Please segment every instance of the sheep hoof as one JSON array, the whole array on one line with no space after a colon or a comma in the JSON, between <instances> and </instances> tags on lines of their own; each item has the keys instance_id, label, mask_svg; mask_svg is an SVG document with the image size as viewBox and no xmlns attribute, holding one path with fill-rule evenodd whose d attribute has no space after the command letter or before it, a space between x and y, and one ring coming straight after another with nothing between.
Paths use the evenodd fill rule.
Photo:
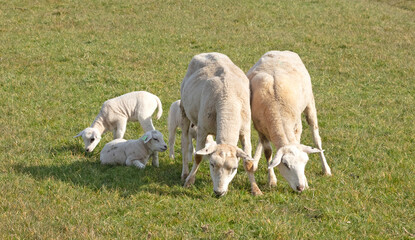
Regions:
<instances>
[{"instance_id":1,"label":"sheep hoof","mask_svg":"<svg viewBox=\"0 0 415 240\"><path fill-rule=\"evenodd\" d=\"M259 196L264 194L261 192L261 191L257 186L253 186L252 189L251 193L252 193L253 196Z\"/></svg>"},{"instance_id":2,"label":"sheep hoof","mask_svg":"<svg viewBox=\"0 0 415 240\"><path fill-rule=\"evenodd\" d=\"M181 175L181 180L184 181L185 181L188 176L188 173L184 174Z\"/></svg>"},{"instance_id":3,"label":"sheep hoof","mask_svg":"<svg viewBox=\"0 0 415 240\"><path fill-rule=\"evenodd\" d=\"M195 180L195 177L190 178L186 179L186 181L184 185L185 188L187 188L194 184Z\"/></svg>"},{"instance_id":4,"label":"sheep hoof","mask_svg":"<svg viewBox=\"0 0 415 240\"><path fill-rule=\"evenodd\" d=\"M270 188L275 187L277 186L277 182L275 181L270 181L268 184L268 185Z\"/></svg>"},{"instance_id":5,"label":"sheep hoof","mask_svg":"<svg viewBox=\"0 0 415 240\"><path fill-rule=\"evenodd\" d=\"M328 170L324 171L323 169L323 175L328 176L332 176L331 170Z\"/></svg>"}]
</instances>

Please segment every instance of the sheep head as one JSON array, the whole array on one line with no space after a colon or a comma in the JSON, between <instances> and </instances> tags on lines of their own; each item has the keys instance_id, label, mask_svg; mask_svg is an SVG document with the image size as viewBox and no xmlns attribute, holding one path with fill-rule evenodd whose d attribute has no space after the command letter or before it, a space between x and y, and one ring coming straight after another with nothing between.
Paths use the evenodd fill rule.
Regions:
<instances>
[{"instance_id":1,"label":"sheep head","mask_svg":"<svg viewBox=\"0 0 415 240\"><path fill-rule=\"evenodd\" d=\"M237 173L239 158L243 158L245 162L246 160L254 160L241 149L235 146L227 144L216 144L216 142L210 142L202 149L196 152L196 154L201 155L205 155L208 157L210 164L210 172L213 183L213 189L215 194L219 197L225 195L227 192L229 184Z\"/></svg>"},{"instance_id":2,"label":"sheep head","mask_svg":"<svg viewBox=\"0 0 415 240\"><path fill-rule=\"evenodd\" d=\"M82 136L83 140L85 144L85 151L88 152L92 152L101 140L101 136L100 132L97 129L89 127L82 131L77 135L74 138L81 136Z\"/></svg>"},{"instance_id":3,"label":"sheep head","mask_svg":"<svg viewBox=\"0 0 415 240\"><path fill-rule=\"evenodd\" d=\"M162 152L166 150L167 150L167 146L163 138L163 137L162 133L156 130L150 130L152 131L147 131L141 138L149 149L154 152Z\"/></svg>"},{"instance_id":4,"label":"sheep head","mask_svg":"<svg viewBox=\"0 0 415 240\"><path fill-rule=\"evenodd\" d=\"M268 168L272 168L278 166L279 170L281 174L289 183L291 187L294 191L301 192L307 188L308 188L308 183L304 171L309 158L307 154L312 153L317 153L323 151L311 147L299 144L292 144L281 147L278 151L275 156L270 163Z\"/></svg>"}]
</instances>

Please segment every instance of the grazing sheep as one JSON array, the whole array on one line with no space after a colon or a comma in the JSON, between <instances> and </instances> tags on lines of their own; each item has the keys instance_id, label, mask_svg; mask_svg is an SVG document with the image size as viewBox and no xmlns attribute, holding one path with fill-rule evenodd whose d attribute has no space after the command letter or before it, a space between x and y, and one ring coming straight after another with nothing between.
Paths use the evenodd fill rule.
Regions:
<instances>
[{"instance_id":1,"label":"grazing sheep","mask_svg":"<svg viewBox=\"0 0 415 240\"><path fill-rule=\"evenodd\" d=\"M140 139L134 140L116 139L106 144L102 150L100 154L100 158L101 164L107 164L111 165L120 164L118 165L136 166L137 168L144 169L148 160L150 155L153 155L154 152L162 152L166 150L167 146L163 139L163 135L159 131L155 130L152 130L145 133Z\"/></svg>"},{"instance_id":2,"label":"grazing sheep","mask_svg":"<svg viewBox=\"0 0 415 240\"><path fill-rule=\"evenodd\" d=\"M113 131L113 138L116 139L123 138L126 130L127 121L139 121L142 127L145 132L155 129L153 125L151 117L155 110L158 108L157 119L161 118L162 112L162 105L159 98L157 96L145 91L137 91L135 92L131 92L104 102L99 113L96 117L91 126L85 129L75 136L75 138L81 136L84 140L86 152L92 152L101 139L101 135L108 131ZM158 156L156 151L153 156L153 165L158 167Z\"/></svg>"},{"instance_id":3,"label":"grazing sheep","mask_svg":"<svg viewBox=\"0 0 415 240\"><path fill-rule=\"evenodd\" d=\"M270 51L263 55L259 61L248 71L247 75L250 80L252 117L255 128L258 132L260 140L254 158L254 163L257 164L263 148L266 159L268 163L268 174L270 186L275 186L277 181L275 175L273 167L278 166L280 172L294 190L300 192L308 187L307 180L305 176L304 171L308 158L308 153L319 153L322 165L323 173L327 175L331 175L331 171L328 165L323 152L317 121L317 114L313 95L311 82L309 74L299 56L295 53L288 51ZM300 144L300 139L302 131L302 126L301 115L304 111L308 123L312 132L313 139L318 149L314 149L310 147ZM275 157L271 160L272 151L270 141L274 144L277 150ZM256 169L257 165L253 167Z\"/></svg>"},{"instance_id":4,"label":"grazing sheep","mask_svg":"<svg viewBox=\"0 0 415 240\"><path fill-rule=\"evenodd\" d=\"M177 128L181 126L182 116L182 114L180 108L180 100L177 100L171 104L168 115L168 119L169 139L169 154L172 159L175 157L174 150L175 137ZM188 153L188 159L191 159L194 152L193 143L192 145L192 140L197 138L197 126L192 123L190 124L188 140L189 138ZM214 141L213 136L209 135L208 134L207 140L207 144L209 141L209 143Z\"/></svg>"},{"instance_id":5,"label":"grazing sheep","mask_svg":"<svg viewBox=\"0 0 415 240\"><path fill-rule=\"evenodd\" d=\"M253 194L260 192L255 182L251 166L251 155L250 128L251 112L249 104L249 81L243 72L225 55L218 53L203 53L193 57L190 63L186 74L181 85L181 102L180 107L183 115L181 127L182 131L182 154L183 164L182 179L186 178L184 186L187 187L194 183L196 173L199 167L203 155L207 155L210 162L210 171L216 196L222 196L227 192L228 186L236 173L240 156L244 161L244 165L248 172L249 179L253 182L252 189ZM188 174L188 162L192 160L187 158L188 133L191 122L197 125L197 138L195 160L191 172ZM209 144L205 145L208 134L216 135L216 144ZM238 138L241 142L243 150L237 147Z\"/></svg>"}]
</instances>

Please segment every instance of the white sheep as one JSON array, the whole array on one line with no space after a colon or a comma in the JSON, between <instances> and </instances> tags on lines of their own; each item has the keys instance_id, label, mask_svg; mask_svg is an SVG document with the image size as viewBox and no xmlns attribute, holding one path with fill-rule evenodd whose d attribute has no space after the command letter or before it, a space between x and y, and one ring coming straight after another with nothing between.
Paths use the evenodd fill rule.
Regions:
<instances>
[{"instance_id":1,"label":"white sheep","mask_svg":"<svg viewBox=\"0 0 415 240\"><path fill-rule=\"evenodd\" d=\"M183 164L182 179L186 178L184 186L187 187L194 183L196 174L203 155L207 155L210 162L210 170L214 191L217 196L222 196L227 192L228 186L236 173L240 156L244 161L244 165L248 172L249 179L255 184L251 185L254 195L259 190L254 180L254 175L251 169L252 163L247 162L252 160L251 155L250 129L251 113L249 102L249 81L244 73L225 55L218 53L203 53L193 57L190 63L186 74L181 85L181 110L183 115L182 124L182 154ZM191 172L188 174L188 159L186 154L188 143L188 130L191 122L197 125L197 139L195 160ZM210 134L216 135L216 144L206 144L206 137ZM238 139L240 140L243 150L237 147Z\"/></svg>"},{"instance_id":2,"label":"white sheep","mask_svg":"<svg viewBox=\"0 0 415 240\"><path fill-rule=\"evenodd\" d=\"M255 161L254 169L256 169L263 147L266 160L268 163L268 174L270 186L275 186L277 181L275 175L273 167L278 166L281 174L295 191L300 192L308 187L307 180L305 176L304 171L308 158L308 153L319 153L322 165L323 173L327 175L331 175L331 171L328 165L323 152L317 121L317 115L310 77L308 72L300 58L296 53L288 51L270 51L263 55L257 63L248 71L247 75L250 80L252 118L255 128L258 132L260 140L254 157ZM313 139L318 149L300 144L300 139L302 131L302 126L301 115L304 111L308 123L312 132ZM277 150L275 157L271 160L272 151L270 141L274 144Z\"/></svg>"},{"instance_id":3,"label":"white sheep","mask_svg":"<svg viewBox=\"0 0 415 240\"><path fill-rule=\"evenodd\" d=\"M181 127L182 117L183 119L182 113L180 109L180 99L171 104L168 115L168 119L169 141L169 150L170 156L173 160L175 156L174 153L174 147L176 132L177 128ZM189 140L187 155L187 159L191 159L194 152L193 139L197 139L197 126L192 123L190 125L187 139ZM206 140L206 144L210 144L214 142L213 135L208 135ZM188 168L187 166L187 170L182 170L189 172Z\"/></svg>"},{"instance_id":4,"label":"white sheep","mask_svg":"<svg viewBox=\"0 0 415 240\"><path fill-rule=\"evenodd\" d=\"M154 152L162 152L166 150L167 146L163 139L163 135L159 131L155 130L152 130L145 133L140 139L134 140L117 139L113 140L105 145L100 154L100 158L101 164L115 165L117 164L119 165L136 166L137 168L144 169L148 161L150 155L153 155Z\"/></svg>"},{"instance_id":5,"label":"white sheep","mask_svg":"<svg viewBox=\"0 0 415 240\"><path fill-rule=\"evenodd\" d=\"M180 100L177 100L171 104L168 114L168 120L169 142L169 156L173 159L175 158L174 149L175 138L176 136L176 131L181 125L182 118L182 114L180 108ZM189 136L190 138L189 140L191 143L192 139L196 139L196 126L193 124L191 124L189 130ZM191 150L192 148L192 153L190 154L193 154L193 146L194 145L190 144Z\"/></svg>"},{"instance_id":6,"label":"white sheep","mask_svg":"<svg viewBox=\"0 0 415 240\"><path fill-rule=\"evenodd\" d=\"M139 121L142 127L145 132L155 129L153 125L151 117L155 110L158 108L157 119L161 118L162 112L162 105L159 98L157 96L145 91L134 91L106 101L103 104L99 113L96 117L91 126L85 129L75 136L76 137L82 136L85 146L86 152L92 152L99 142L100 142L102 134L108 131L112 131L114 140L115 139L123 138L126 130L127 121ZM158 156L155 152L152 162L154 166L158 166Z\"/></svg>"}]
</instances>

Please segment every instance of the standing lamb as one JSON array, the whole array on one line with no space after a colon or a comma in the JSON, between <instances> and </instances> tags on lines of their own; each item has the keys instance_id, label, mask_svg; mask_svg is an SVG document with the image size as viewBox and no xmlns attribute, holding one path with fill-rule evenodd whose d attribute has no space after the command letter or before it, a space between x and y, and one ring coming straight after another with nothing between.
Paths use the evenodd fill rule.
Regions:
<instances>
[{"instance_id":1,"label":"standing lamb","mask_svg":"<svg viewBox=\"0 0 415 240\"><path fill-rule=\"evenodd\" d=\"M317 115L310 77L309 74L299 56L295 53L288 51L270 51L263 55L259 61L248 71L247 75L250 80L251 92L251 101L252 117L255 128L258 132L260 140L254 158L254 163L257 164L263 148L266 159L268 163L268 174L270 186L275 186L277 181L275 175L273 167L278 166L280 172L294 190L300 192L308 187L307 180L305 176L304 171L308 158L308 153L319 153L322 165L323 173L327 175L331 175L331 171L328 165L323 152L317 121ZM308 123L312 132L313 140L318 149L316 149L300 144L300 139L302 131L302 126L301 115L304 111ZM275 157L271 160L272 151L270 141L274 144L277 150ZM257 165L253 167L256 169Z\"/></svg>"},{"instance_id":2,"label":"standing lamb","mask_svg":"<svg viewBox=\"0 0 415 240\"><path fill-rule=\"evenodd\" d=\"M118 139L123 138L126 130L127 121L139 121L142 127L145 132L155 129L153 125L151 117L156 109L158 108L157 119L161 118L162 112L162 105L159 98L157 96L145 91L136 91L105 101L99 113L96 117L91 126L85 129L75 136L75 138L81 136L84 140L86 152L92 152L101 139L101 135L108 131L113 131L113 138ZM159 166L157 151L153 155L152 165Z\"/></svg>"},{"instance_id":3,"label":"standing lamb","mask_svg":"<svg viewBox=\"0 0 415 240\"><path fill-rule=\"evenodd\" d=\"M175 157L174 152L174 146L177 128L181 126L182 116L182 114L180 108L180 100L177 100L171 104L168 115L168 120L169 140L169 154L172 159L176 158ZM190 125L189 133L189 137L190 137L189 141L191 142L191 139L196 139L196 126L193 124ZM190 142L191 146L193 150L193 146Z\"/></svg>"},{"instance_id":4,"label":"standing lamb","mask_svg":"<svg viewBox=\"0 0 415 240\"><path fill-rule=\"evenodd\" d=\"M166 150L167 146L163 139L163 135L159 131L155 130L152 130L145 133L140 139L134 140L116 139L106 144L102 150L100 154L100 158L101 164L115 165L115 164L131 166L133 165L140 169L144 169L148 160L150 155L153 155L154 152L162 152Z\"/></svg>"},{"instance_id":5,"label":"standing lamb","mask_svg":"<svg viewBox=\"0 0 415 240\"><path fill-rule=\"evenodd\" d=\"M174 145L175 141L176 131L178 127L181 127L182 118L183 118L180 108L180 100L177 100L171 104L168 115L168 119L169 141L169 155L173 160L175 156L174 151ZM192 156L194 152L194 148L193 145L192 140L197 138L197 126L192 123L191 122L190 126L188 134L189 134L188 139L189 142L187 156L188 154L188 159L192 159ZM207 144L210 143L214 142L214 140L212 135L208 135L207 140ZM188 168L187 167L187 172L189 172Z\"/></svg>"},{"instance_id":6,"label":"standing lamb","mask_svg":"<svg viewBox=\"0 0 415 240\"><path fill-rule=\"evenodd\" d=\"M196 173L202 160L202 155L207 155L210 163L210 170L215 195L220 196L226 194L229 184L237 172L239 158L243 158L245 168L253 185L251 185L253 194L257 193L259 189L255 183L251 160L250 124L251 114L249 103L249 81L243 72L225 55L218 53L203 53L193 57L190 63L186 74L181 85L181 110L183 115L182 124L182 154L183 164L182 179L186 178L184 186L187 187L194 183ZM187 158L186 151L188 144L188 132L191 122L197 124L197 138L195 160L190 175L188 171L188 163L192 160ZM208 134L216 135L216 144L209 144L205 145ZM243 150L237 147L238 138L241 142Z\"/></svg>"}]
</instances>

